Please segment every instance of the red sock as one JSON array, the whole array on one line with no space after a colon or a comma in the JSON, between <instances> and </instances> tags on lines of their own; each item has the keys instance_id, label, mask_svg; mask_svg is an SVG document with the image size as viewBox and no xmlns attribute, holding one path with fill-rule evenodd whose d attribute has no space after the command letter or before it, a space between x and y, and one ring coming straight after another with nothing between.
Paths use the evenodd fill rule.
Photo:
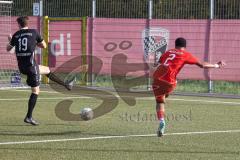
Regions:
<instances>
[{"instance_id":1,"label":"red sock","mask_svg":"<svg viewBox=\"0 0 240 160\"><path fill-rule=\"evenodd\" d=\"M161 111L157 111L157 114L158 120L164 120L164 111L160 110Z\"/></svg>"}]
</instances>

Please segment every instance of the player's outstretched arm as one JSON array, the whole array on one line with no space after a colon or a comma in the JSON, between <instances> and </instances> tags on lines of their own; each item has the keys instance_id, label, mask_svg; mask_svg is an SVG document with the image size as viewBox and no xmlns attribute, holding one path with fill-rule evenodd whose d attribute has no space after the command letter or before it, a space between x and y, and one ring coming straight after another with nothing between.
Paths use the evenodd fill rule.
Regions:
<instances>
[{"instance_id":1,"label":"player's outstretched arm","mask_svg":"<svg viewBox=\"0 0 240 160\"><path fill-rule=\"evenodd\" d=\"M218 63L214 64L213 64L206 62L201 62L203 63L199 62L196 64L196 65L200 67L201 68L221 68L226 65L223 61L219 61Z\"/></svg>"}]
</instances>

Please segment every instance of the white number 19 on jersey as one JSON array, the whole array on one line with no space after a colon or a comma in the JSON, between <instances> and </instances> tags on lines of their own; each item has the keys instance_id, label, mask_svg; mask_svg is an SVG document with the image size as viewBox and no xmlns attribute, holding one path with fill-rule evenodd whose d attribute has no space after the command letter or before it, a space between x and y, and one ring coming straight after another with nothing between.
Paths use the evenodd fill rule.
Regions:
<instances>
[{"instance_id":1,"label":"white number 19 on jersey","mask_svg":"<svg viewBox=\"0 0 240 160\"><path fill-rule=\"evenodd\" d=\"M21 38L23 39L19 38L18 40L19 44L19 51L26 51L27 49L27 45L28 39L26 38Z\"/></svg>"}]
</instances>

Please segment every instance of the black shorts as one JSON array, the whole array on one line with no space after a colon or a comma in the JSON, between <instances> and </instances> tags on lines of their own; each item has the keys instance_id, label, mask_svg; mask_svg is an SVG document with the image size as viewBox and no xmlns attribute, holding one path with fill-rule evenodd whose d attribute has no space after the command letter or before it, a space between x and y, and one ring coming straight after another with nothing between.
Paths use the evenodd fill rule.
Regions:
<instances>
[{"instance_id":1,"label":"black shorts","mask_svg":"<svg viewBox=\"0 0 240 160\"><path fill-rule=\"evenodd\" d=\"M27 85L28 85L32 87L36 87L40 85L40 75L39 66L37 65L33 66L25 67L21 67L19 68L21 73L25 75L27 75L27 81L26 79Z\"/></svg>"}]
</instances>

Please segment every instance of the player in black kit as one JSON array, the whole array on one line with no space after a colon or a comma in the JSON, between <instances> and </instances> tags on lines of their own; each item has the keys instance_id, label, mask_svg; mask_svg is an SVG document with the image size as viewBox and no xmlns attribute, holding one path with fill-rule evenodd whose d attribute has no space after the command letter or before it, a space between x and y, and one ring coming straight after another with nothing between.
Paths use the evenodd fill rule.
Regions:
<instances>
[{"instance_id":1,"label":"player in black kit","mask_svg":"<svg viewBox=\"0 0 240 160\"><path fill-rule=\"evenodd\" d=\"M10 36L8 37L9 41L9 45L8 43L6 50L8 51L12 50L13 46L15 49L19 70L22 74L23 74L27 76L27 84L31 87L32 91L28 104L28 111L26 116L24 120L25 123L29 123L33 125L38 125L38 124L32 117L32 113L34 108L40 91L39 87L40 83L40 74L46 75L49 79L65 87L66 89L71 90L72 88L72 82L74 81L68 82L64 82L53 73L50 71L49 67L45 66L39 65L35 62L35 47L37 46L41 48L46 48L47 46L44 40L43 39L35 29L29 29L28 27L28 23L29 19L27 16L17 17L17 22L19 27L19 31L16 32L12 37Z\"/></svg>"}]
</instances>

